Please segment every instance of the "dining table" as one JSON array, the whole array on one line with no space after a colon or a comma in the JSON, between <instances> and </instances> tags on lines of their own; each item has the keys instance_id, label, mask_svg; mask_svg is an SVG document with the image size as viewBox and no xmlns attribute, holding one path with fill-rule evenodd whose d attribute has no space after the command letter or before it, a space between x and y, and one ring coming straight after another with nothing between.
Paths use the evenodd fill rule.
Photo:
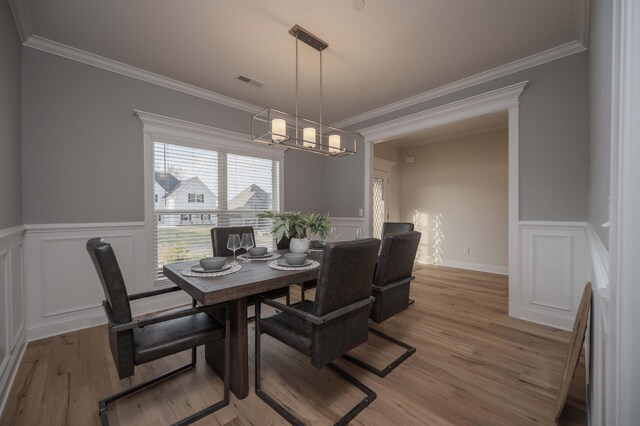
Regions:
<instances>
[{"instance_id":1,"label":"dining table","mask_svg":"<svg viewBox=\"0 0 640 426\"><path fill-rule=\"evenodd\" d=\"M248 303L254 296L295 284L317 279L319 267L304 270L298 269L278 270L270 267L271 260L237 260L241 267L239 271L227 275L211 277L184 275L187 270L199 262L195 260L165 264L162 271L165 276L188 294L201 305L214 305L227 302L230 319L230 341L230 389L238 399L243 399L249 395L249 367L248 316L247 311ZM219 341L205 345L205 360L222 377L224 369L224 344ZM322 251L311 251L307 258L321 263ZM280 254L282 259L289 250L273 250L274 254ZM229 256L228 261L233 259Z\"/></svg>"}]
</instances>

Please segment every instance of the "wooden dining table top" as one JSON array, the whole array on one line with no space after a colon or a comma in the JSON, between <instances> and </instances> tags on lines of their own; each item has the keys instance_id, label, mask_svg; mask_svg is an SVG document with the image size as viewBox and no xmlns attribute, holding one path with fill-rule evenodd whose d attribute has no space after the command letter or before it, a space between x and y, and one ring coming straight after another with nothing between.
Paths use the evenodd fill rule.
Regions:
<instances>
[{"instance_id":1,"label":"wooden dining table top","mask_svg":"<svg viewBox=\"0 0 640 426\"><path fill-rule=\"evenodd\" d=\"M163 274L201 304L208 305L224 302L262 293L271 290L288 286L292 284L309 281L317 278L319 267L311 270L277 270L269 267L270 260L255 260L246 262L238 259L242 269L237 272L217 277L195 277L182 275L182 271L199 262L197 261L189 261L172 263L163 266ZM307 258L321 262L322 252L311 252ZM272 252L282 254L289 253L289 250L276 250ZM232 260L233 256L227 259Z\"/></svg>"}]
</instances>

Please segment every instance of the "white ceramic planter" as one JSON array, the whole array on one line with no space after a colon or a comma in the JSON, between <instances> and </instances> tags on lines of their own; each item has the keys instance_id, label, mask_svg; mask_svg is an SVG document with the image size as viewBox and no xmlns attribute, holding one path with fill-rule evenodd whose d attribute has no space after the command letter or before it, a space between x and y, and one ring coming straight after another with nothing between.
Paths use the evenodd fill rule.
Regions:
<instances>
[{"instance_id":1,"label":"white ceramic planter","mask_svg":"<svg viewBox=\"0 0 640 426\"><path fill-rule=\"evenodd\" d=\"M307 238L293 238L290 242L290 246L289 248L290 252L295 253L305 253L308 251L309 247L310 240Z\"/></svg>"}]
</instances>

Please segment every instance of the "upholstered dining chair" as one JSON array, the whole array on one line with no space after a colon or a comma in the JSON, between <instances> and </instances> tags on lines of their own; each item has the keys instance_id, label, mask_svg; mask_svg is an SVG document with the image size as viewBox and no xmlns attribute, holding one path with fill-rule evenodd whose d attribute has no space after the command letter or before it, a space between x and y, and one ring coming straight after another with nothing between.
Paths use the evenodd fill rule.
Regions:
<instances>
[{"instance_id":1,"label":"upholstered dining chair","mask_svg":"<svg viewBox=\"0 0 640 426\"><path fill-rule=\"evenodd\" d=\"M401 233L414 231L414 224L410 222L383 222L382 233L381 239L386 235L393 233ZM413 304L416 300L409 298L409 305Z\"/></svg>"},{"instance_id":2,"label":"upholstered dining chair","mask_svg":"<svg viewBox=\"0 0 640 426\"><path fill-rule=\"evenodd\" d=\"M166 373L160 376L117 393L99 401L99 414L103 425L109 425L107 408L109 404L174 376L196 365L196 348L207 343L221 340L225 341L224 396L222 400L177 422L176 425L186 425L194 422L229 404L229 371L230 339L226 338L229 334L229 318L226 305L220 305L197 307L195 299L191 308L174 310L140 319L132 319L130 301L181 290L176 287L129 295L112 246L101 238L94 238L87 241L86 249L93 262L103 288L106 300L102 302L108 321L109 343L113 358L120 380L134 375L134 366L143 364L187 350L191 350L191 362ZM214 311L224 310L224 324L220 323L207 313Z\"/></svg>"},{"instance_id":3,"label":"upholstered dining chair","mask_svg":"<svg viewBox=\"0 0 640 426\"><path fill-rule=\"evenodd\" d=\"M394 233L401 233L414 231L414 224L409 222L384 222L382 228L382 237L389 234Z\"/></svg>"},{"instance_id":4,"label":"upholstered dining chair","mask_svg":"<svg viewBox=\"0 0 640 426\"><path fill-rule=\"evenodd\" d=\"M226 227L215 227L211 229L211 233L213 252L214 256L228 257L233 255L233 251L227 249L227 242L230 234L236 234L241 235L245 233L251 233L255 244L255 234L252 226L228 226ZM287 306L290 304L290 287L286 287L269 291L261 295L274 299L285 297ZM255 297L249 297L247 303L251 305L255 304ZM241 254L246 253L246 250L241 248L235 254ZM248 318L253 320L253 317Z\"/></svg>"},{"instance_id":5,"label":"upholstered dining chair","mask_svg":"<svg viewBox=\"0 0 640 426\"><path fill-rule=\"evenodd\" d=\"M354 418L376 398L376 393L333 363L332 361L361 344L367 341L369 309L371 302L371 283L374 273L380 241L372 238L363 240L329 243L325 247L319 272L315 301L306 301L302 305L286 306L266 298L260 297L256 306L255 349L255 390L257 395L288 421L293 424L303 424L301 419L272 398L261 386L261 361L260 348L261 334L267 334L310 357L311 363L316 369L327 365L365 394L365 398L335 423L341 425L346 424ZM261 303L275 308L282 312L266 318L260 318Z\"/></svg>"},{"instance_id":6,"label":"upholstered dining chair","mask_svg":"<svg viewBox=\"0 0 640 426\"><path fill-rule=\"evenodd\" d=\"M421 235L419 232L413 231L404 233L388 234L383 237L381 252L372 286L372 294L375 299L370 312L370 317L375 323L380 323L406 309L409 304L409 292L410 282L415 278L411 275ZM406 351L383 369L381 370L356 358L349 354L344 354L344 358L383 378L414 353L416 349L412 346L373 328L369 328L369 331L406 349Z\"/></svg>"},{"instance_id":7,"label":"upholstered dining chair","mask_svg":"<svg viewBox=\"0 0 640 426\"><path fill-rule=\"evenodd\" d=\"M246 233L250 233L255 243L255 236L253 226L228 226L226 227L215 227L211 229L211 235L213 251L213 255L224 257L233 256L233 251L227 248L228 237L232 234L237 234L240 236ZM246 253L245 248L241 248L236 251L236 255Z\"/></svg>"}]
</instances>

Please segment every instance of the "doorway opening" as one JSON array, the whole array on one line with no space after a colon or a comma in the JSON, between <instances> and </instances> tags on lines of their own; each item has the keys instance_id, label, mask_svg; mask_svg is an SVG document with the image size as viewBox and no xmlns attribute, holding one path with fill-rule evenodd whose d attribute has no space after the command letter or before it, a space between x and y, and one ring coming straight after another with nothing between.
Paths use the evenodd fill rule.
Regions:
<instances>
[{"instance_id":1,"label":"doorway opening","mask_svg":"<svg viewBox=\"0 0 640 426\"><path fill-rule=\"evenodd\" d=\"M358 130L364 138L364 166L365 234L372 235L372 188L371 184L374 168L374 145L405 135L411 134L466 119L503 111L507 111L508 123L508 239L509 315L518 317L520 310L519 303L521 294L519 275L519 186L518 171L519 157L518 153L519 139L519 98L528 81L519 83L467 98Z\"/></svg>"},{"instance_id":2,"label":"doorway opening","mask_svg":"<svg viewBox=\"0 0 640 426\"><path fill-rule=\"evenodd\" d=\"M412 222L422 236L416 262L424 264L432 264L506 275L508 271L508 116L506 110L454 122L374 144L374 168L371 182L373 207L372 214L373 236L379 238L383 221ZM390 166L386 171L380 165L381 160Z\"/></svg>"}]
</instances>

